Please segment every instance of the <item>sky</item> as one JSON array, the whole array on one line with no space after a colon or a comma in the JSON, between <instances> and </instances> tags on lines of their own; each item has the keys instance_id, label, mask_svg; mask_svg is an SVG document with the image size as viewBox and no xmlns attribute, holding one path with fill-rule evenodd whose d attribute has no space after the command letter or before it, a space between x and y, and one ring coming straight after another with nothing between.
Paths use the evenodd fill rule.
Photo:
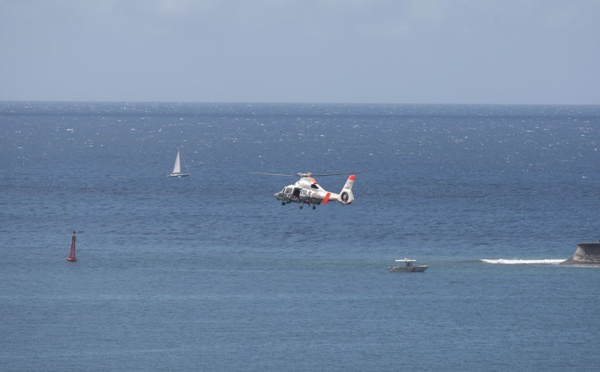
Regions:
<instances>
[{"instance_id":1,"label":"sky","mask_svg":"<svg viewBox=\"0 0 600 372\"><path fill-rule=\"evenodd\" d=\"M99 101L367 103L450 104L600 104L600 1L594 0L0 0L0 101Z\"/></svg>"}]
</instances>

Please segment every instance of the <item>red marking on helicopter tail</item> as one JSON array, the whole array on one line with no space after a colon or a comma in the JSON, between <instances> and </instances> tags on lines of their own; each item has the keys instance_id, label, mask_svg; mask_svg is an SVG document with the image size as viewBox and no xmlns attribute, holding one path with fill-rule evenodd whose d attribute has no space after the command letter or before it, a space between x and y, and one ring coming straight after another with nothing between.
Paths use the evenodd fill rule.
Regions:
<instances>
[{"instance_id":1,"label":"red marking on helicopter tail","mask_svg":"<svg viewBox=\"0 0 600 372\"><path fill-rule=\"evenodd\" d=\"M331 192L328 192L323 200L322 204L325 205L327 204L331 195Z\"/></svg>"},{"instance_id":2,"label":"red marking on helicopter tail","mask_svg":"<svg viewBox=\"0 0 600 372\"><path fill-rule=\"evenodd\" d=\"M348 179L354 181L356 177L355 175L350 175Z\"/></svg>"}]
</instances>

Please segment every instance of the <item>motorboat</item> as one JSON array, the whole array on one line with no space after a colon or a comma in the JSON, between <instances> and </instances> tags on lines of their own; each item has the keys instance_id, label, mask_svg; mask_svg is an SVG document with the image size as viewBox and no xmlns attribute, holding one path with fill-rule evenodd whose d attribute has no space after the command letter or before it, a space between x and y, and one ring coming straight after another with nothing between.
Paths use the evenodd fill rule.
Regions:
<instances>
[{"instance_id":1,"label":"motorboat","mask_svg":"<svg viewBox=\"0 0 600 372\"><path fill-rule=\"evenodd\" d=\"M405 259L396 259L395 262L404 263L392 267L388 267L388 272L423 272L429 267L426 265L415 265L416 260L404 258Z\"/></svg>"}]
</instances>

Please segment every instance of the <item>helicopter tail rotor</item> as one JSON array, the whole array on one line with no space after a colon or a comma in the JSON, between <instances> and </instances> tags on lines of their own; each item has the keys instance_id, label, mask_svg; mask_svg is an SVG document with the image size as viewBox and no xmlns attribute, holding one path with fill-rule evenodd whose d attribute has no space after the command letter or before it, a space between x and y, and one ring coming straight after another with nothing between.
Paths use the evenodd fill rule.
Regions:
<instances>
[{"instance_id":1,"label":"helicopter tail rotor","mask_svg":"<svg viewBox=\"0 0 600 372\"><path fill-rule=\"evenodd\" d=\"M355 175L350 175L347 180L341 192L340 193L340 202L344 205L350 204L354 201L354 197L352 191L352 187L355 179Z\"/></svg>"}]
</instances>

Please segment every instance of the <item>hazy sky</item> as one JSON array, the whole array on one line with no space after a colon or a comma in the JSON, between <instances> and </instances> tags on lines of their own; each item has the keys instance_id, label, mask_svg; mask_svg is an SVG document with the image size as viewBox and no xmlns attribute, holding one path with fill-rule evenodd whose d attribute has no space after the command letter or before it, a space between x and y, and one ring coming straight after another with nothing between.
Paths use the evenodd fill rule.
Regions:
<instances>
[{"instance_id":1,"label":"hazy sky","mask_svg":"<svg viewBox=\"0 0 600 372\"><path fill-rule=\"evenodd\" d=\"M254 102L404 103L600 104L600 0L152 0L0 0L0 100L149 101Z\"/></svg>"}]
</instances>

